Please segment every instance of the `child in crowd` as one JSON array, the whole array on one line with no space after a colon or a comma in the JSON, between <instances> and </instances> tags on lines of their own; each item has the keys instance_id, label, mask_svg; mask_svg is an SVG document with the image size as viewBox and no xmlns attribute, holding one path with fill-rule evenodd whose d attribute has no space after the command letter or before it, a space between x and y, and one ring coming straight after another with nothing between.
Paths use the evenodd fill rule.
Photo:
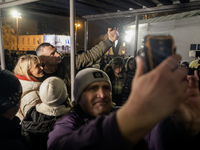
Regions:
<instances>
[{"instance_id":1,"label":"child in crowd","mask_svg":"<svg viewBox=\"0 0 200 150\"><path fill-rule=\"evenodd\" d=\"M69 111L70 107L67 90L66 86L63 80L58 77L50 77L43 81L39 89L39 95L41 99L42 102L31 108L27 113L25 117L22 122L22 134L25 138L29 148L33 150L46 150L47 148L47 144L48 134L52 129L53 131L53 126L56 120Z\"/></svg>"}]
</instances>

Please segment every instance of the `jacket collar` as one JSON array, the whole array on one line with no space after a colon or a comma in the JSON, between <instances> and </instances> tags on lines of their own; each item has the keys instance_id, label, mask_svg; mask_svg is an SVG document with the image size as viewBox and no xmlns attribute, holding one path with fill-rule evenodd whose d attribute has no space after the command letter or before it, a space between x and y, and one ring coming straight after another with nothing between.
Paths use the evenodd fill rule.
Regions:
<instances>
[{"instance_id":1,"label":"jacket collar","mask_svg":"<svg viewBox=\"0 0 200 150\"><path fill-rule=\"evenodd\" d=\"M14 74L18 79L23 80L29 81L40 82L38 80L32 77L31 76L29 80L25 75L20 75Z\"/></svg>"}]
</instances>

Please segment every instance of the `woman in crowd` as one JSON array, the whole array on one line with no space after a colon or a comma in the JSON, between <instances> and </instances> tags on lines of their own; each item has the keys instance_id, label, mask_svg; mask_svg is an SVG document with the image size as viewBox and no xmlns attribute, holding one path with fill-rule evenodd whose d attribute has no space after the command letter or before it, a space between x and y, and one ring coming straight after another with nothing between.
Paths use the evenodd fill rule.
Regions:
<instances>
[{"instance_id":1,"label":"woman in crowd","mask_svg":"<svg viewBox=\"0 0 200 150\"><path fill-rule=\"evenodd\" d=\"M130 94L132 81L135 74L136 66L136 64L135 57L131 56L127 59L125 66L126 80L124 84L124 86L122 92L122 98L124 104L128 98L129 94Z\"/></svg>"},{"instance_id":2,"label":"woman in crowd","mask_svg":"<svg viewBox=\"0 0 200 150\"><path fill-rule=\"evenodd\" d=\"M15 115L17 116L22 120L26 114L27 112L31 107L36 105L36 104L41 102L41 101L38 94L39 87L41 83L40 80L41 77L43 77L43 67L41 66L39 58L35 55L24 55L19 58L17 63L14 69L14 73L15 75L19 80L22 86L23 91L22 96L20 107L18 113Z\"/></svg>"}]
</instances>

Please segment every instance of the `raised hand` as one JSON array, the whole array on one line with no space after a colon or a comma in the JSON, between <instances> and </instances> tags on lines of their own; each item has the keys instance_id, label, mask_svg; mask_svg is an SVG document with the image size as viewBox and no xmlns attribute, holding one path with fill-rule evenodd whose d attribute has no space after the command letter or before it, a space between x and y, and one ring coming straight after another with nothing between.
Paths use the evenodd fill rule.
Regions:
<instances>
[{"instance_id":1,"label":"raised hand","mask_svg":"<svg viewBox=\"0 0 200 150\"><path fill-rule=\"evenodd\" d=\"M164 60L164 61L149 73L144 74L143 63L142 59L140 57L136 57L137 67L136 73L133 80L131 93L127 101L121 109L117 113L117 117L120 129L123 135L132 143L136 142L149 132L150 132L153 127L162 120L171 115L180 105L182 103L186 100L187 96L186 91L188 85L186 77L187 75L187 69L183 68L177 68L177 65L181 59L180 55L173 55Z\"/></svg>"},{"instance_id":2,"label":"raised hand","mask_svg":"<svg viewBox=\"0 0 200 150\"><path fill-rule=\"evenodd\" d=\"M117 29L113 29L112 31L112 28L108 28L108 32L107 32L109 40L113 42L118 39L119 35L119 31L118 33Z\"/></svg>"}]
</instances>

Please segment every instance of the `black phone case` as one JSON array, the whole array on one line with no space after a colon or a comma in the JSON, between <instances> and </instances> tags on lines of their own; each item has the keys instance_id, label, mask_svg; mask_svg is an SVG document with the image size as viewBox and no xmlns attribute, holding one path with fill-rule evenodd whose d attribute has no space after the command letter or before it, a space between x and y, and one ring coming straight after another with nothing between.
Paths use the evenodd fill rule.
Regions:
<instances>
[{"instance_id":1,"label":"black phone case","mask_svg":"<svg viewBox=\"0 0 200 150\"><path fill-rule=\"evenodd\" d=\"M161 63L164 59L171 55L175 53L175 49L173 37L169 35L165 36L161 35L146 35L144 41L144 48L138 51L138 55L141 56L144 62L145 66L145 72L147 72L151 70Z\"/></svg>"}]
</instances>

